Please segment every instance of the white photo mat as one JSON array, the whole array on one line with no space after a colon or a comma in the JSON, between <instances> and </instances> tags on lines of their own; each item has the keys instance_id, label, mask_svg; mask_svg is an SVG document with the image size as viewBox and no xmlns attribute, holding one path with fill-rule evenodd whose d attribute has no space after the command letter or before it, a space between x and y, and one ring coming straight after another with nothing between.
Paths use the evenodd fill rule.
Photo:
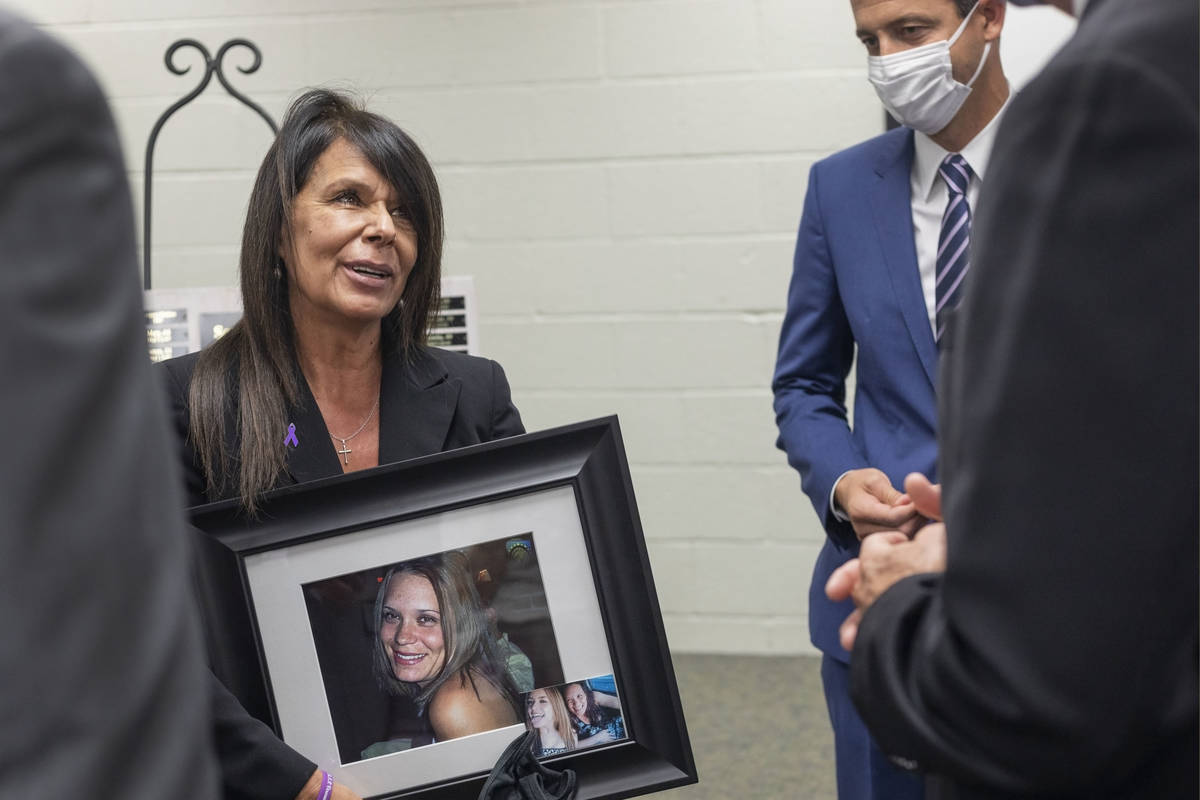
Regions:
<instances>
[{"instance_id":1,"label":"white photo mat","mask_svg":"<svg viewBox=\"0 0 1200 800\"><path fill-rule=\"evenodd\" d=\"M342 766L302 588L306 583L532 531L553 628L565 676L606 675L614 672L574 491L568 485L330 537L251 555L245 559L245 570L260 633L265 662L284 741L332 773L336 779L365 798L489 770L509 742L525 729L521 724Z\"/></svg>"}]
</instances>

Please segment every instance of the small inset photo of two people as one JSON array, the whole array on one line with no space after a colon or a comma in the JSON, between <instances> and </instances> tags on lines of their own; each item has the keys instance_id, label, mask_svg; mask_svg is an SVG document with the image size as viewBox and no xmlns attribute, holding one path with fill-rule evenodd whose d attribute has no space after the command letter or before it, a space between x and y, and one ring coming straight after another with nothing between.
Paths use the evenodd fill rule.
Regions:
<instances>
[{"instance_id":1,"label":"small inset photo of two people","mask_svg":"<svg viewBox=\"0 0 1200 800\"><path fill-rule=\"evenodd\" d=\"M534 755L539 758L558 755L579 749L616 741L626 738L623 716L614 678L609 675L557 685L534 689L524 696L526 728L536 733L532 745Z\"/></svg>"}]
</instances>

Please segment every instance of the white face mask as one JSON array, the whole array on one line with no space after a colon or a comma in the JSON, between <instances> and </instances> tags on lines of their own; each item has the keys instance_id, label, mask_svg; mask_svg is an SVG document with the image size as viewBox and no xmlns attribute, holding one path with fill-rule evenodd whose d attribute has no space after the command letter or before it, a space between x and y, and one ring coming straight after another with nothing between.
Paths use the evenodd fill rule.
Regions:
<instances>
[{"instance_id":1,"label":"white face mask","mask_svg":"<svg viewBox=\"0 0 1200 800\"><path fill-rule=\"evenodd\" d=\"M950 48L963 32L978 3L975 4L950 39L887 55L868 57L868 78L886 109L903 124L930 135L936 134L950 123L967 98L989 55L991 42L986 43L978 68L966 85L954 80Z\"/></svg>"}]
</instances>

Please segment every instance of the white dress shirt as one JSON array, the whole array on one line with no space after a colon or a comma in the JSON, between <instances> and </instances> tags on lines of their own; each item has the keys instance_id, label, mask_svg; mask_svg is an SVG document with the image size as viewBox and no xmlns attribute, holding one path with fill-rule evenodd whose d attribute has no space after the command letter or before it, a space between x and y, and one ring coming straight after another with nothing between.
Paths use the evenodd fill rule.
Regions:
<instances>
[{"instance_id":1,"label":"white dress shirt","mask_svg":"<svg viewBox=\"0 0 1200 800\"><path fill-rule=\"evenodd\" d=\"M921 284L931 331L936 332L936 261L942 218L949 199L948 187L938 175L939 166L950 153L922 132L914 132L914 157L910 174L910 192L913 233ZM994 117L960 152L974 174L967 188L967 200L973 216L981 185L984 179L998 124L1006 110L1012 95L1010 90L1009 97ZM834 482L830 492L830 507L836 519L850 521L834 500L836 489L845 473Z\"/></svg>"},{"instance_id":2,"label":"white dress shirt","mask_svg":"<svg viewBox=\"0 0 1200 800\"><path fill-rule=\"evenodd\" d=\"M950 153L922 132L914 132L915 152L910 174L910 193L914 240L923 293L931 329L936 331L936 260L942 219L949 199L948 187L938 174L939 167ZM998 124L1008 105L1008 99L993 118L960 152L974 174L967 188L967 199L973 220L981 185L985 175Z\"/></svg>"}]
</instances>

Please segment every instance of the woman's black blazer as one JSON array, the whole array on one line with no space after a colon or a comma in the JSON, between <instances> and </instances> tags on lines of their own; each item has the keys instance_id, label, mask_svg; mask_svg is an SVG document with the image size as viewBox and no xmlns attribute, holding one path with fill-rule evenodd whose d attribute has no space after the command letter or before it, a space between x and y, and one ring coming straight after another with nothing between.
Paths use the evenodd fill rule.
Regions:
<instances>
[{"instance_id":1,"label":"woman's black blazer","mask_svg":"<svg viewBox=\"0 0 1200 800\"><path fill-rule=\"evenodd\" d=\"M524 433L520 416L511 399L510 389L503 369L492 360L424 346L407 366L398 356L385 357L380 392L379 464L391 463ZM284 486L342 474L342 466L329 433L307 383L300 381L301 399L299 407L291 409L289 423L294 424L298 446L287 448L287 463L277 485ZM160 363L160 368L165 372L173 426L179 443L189 505L197 505L236 496L237 475L223 484L232 488L220 496L209 496L189 435L188 387L199 353L194 353ZM236 430L230 424L227 439L233 455L237 454ZM278 432L281 443L289 433L286 425ZM238 397L235 378L229 397ZM236 410L231 406L228 411L231 420Z\"/></svg>"}]
</instances>

